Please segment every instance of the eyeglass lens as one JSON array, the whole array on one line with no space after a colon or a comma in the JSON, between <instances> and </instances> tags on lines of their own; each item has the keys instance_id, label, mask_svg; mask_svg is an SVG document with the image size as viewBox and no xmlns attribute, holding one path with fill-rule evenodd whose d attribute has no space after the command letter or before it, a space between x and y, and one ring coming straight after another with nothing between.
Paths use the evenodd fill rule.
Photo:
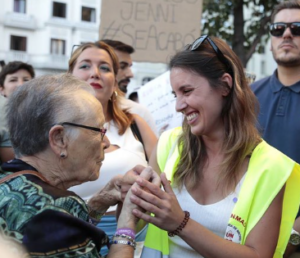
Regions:
<instances>
[{"instance_id":1,"label":"eyeglass lens","mask_svg":"<svg viewBox=\"0 0 300 258\"><path fill-rule=\"evenodd\" d=\"M290 28L291 32L293 36L300 36L300 22L295 22L293 23L275 23L271 24L270 29L270 34L273 36L277 37L281 37L284 33L287 28Z\"/></svg>"}]
</instances>

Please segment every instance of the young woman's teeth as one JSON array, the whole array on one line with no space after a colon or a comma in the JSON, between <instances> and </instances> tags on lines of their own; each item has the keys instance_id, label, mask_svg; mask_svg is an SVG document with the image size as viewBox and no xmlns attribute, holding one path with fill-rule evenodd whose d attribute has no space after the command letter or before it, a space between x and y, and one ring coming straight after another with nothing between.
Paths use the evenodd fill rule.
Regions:
<instances>
[{"instance_id":1,"label":"young woman's teeth","mask_svg":"<svg viewBox=\"0 0 300 258\"><path fill-rule=\"evenodd\" d=\"M193 113L187 116L187 120L190 121L196 117L198 115L195 113Z\"/></svg>"}]
</instances>

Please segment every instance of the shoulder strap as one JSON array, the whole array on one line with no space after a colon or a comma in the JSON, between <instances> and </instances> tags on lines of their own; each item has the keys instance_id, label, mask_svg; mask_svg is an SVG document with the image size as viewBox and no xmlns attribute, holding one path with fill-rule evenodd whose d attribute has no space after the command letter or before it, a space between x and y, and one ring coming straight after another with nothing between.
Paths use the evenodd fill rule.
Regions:
<instances>
[{"instance_id":1,"label":"shoulder strap","mask_svg":"<svg viewBox=\"0 0 300 258\"><path fill-rule=\"evenodd\" d=\"M47 182L47 180L38 172L31 170L24 170L22 171L16 172L7 176L6 176L0 180L0 184L1 184L11 179L20 176L18 175L27 174L31 174L36 176L40 178L42 181Z\"/></svg>"},{"instance_id":2,"label":"shoulder strap","mask_svg":"<svg viewBox=\"0 0 300 258\"><path fill-rule=\"evenodd\" d=\"M146 159L147 163L148 162L148 158L146 153L144 145L143 140L138 127L136 123L133 121L130 126L133 133L136 138L141 142L143 146Z\"/></svg>"}]
</instances>

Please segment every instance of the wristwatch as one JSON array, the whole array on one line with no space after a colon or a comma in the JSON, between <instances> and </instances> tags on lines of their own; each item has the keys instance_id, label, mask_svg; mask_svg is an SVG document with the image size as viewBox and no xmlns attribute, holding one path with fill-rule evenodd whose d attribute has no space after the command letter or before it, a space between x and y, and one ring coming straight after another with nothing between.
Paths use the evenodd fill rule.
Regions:
<instances>
[{"instance_id":1,"label":"wristwatch","mask_svg":"<svg viewBox=\"0 0 300 258\"><path fill-rule=\"evenodd\" d=\"M293 229L292 229L289 241L289 243L295 246L300 244L300 233Z\"/></svg>"}]
</instances>

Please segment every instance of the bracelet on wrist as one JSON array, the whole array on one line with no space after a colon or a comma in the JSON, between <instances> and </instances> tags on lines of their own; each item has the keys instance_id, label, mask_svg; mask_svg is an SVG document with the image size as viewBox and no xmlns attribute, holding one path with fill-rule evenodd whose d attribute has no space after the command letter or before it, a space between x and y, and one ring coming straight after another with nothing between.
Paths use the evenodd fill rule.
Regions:
<instances>
[{"instance_id":1,"label":"bracelet on wrist","mask_svg":"<svg viewBox=\"0 0 300 258\"><path fill-rule=\"evenodd\" d=\"M121 240L114 240L114 238L111 242L111 244L119 244L128 245L134 248L135 251L136 247L136 243L134 240L134 242L129 240L125 240L119 239Z\"/></svg>"},{"instance_id":2,"label":"bracelet on wrist","mask_svg":"<svg viewBox=\"0 0 300 258\"><path fill-rule=\"evenodd\" d=\"M116 238L114 237L118 238L119 237L120 238L124 238L134 242L135 240L135 239L128 235L124 234L116 234L112 237Z\"/></svg>"},{"instance_id":3,"label":"bracelet on wrist","mask_svg":"<svg viewBox=\"0 0 300 258\"><path fill-rule=\"evenodd\" d=\"M116 235L125 235L130 236L134 241L135 237L135 231L133 229L129 228L118 228L115 234Z\"/></svg>"},{"instance_id":4,"label":"bracelet on wrist","mask_svg":"<svg viewBox=\"0 0 300 258\"><path fill-rule=\"evenodd\" d=\"M171 232L168 232L168 236L171 237L173 237L179 234L186 225L190 217L190 213L188 211L184 211L185 215L184 219L183 220L179 226L178 225L177 229Z\"/></svg>"}]
</instances>

